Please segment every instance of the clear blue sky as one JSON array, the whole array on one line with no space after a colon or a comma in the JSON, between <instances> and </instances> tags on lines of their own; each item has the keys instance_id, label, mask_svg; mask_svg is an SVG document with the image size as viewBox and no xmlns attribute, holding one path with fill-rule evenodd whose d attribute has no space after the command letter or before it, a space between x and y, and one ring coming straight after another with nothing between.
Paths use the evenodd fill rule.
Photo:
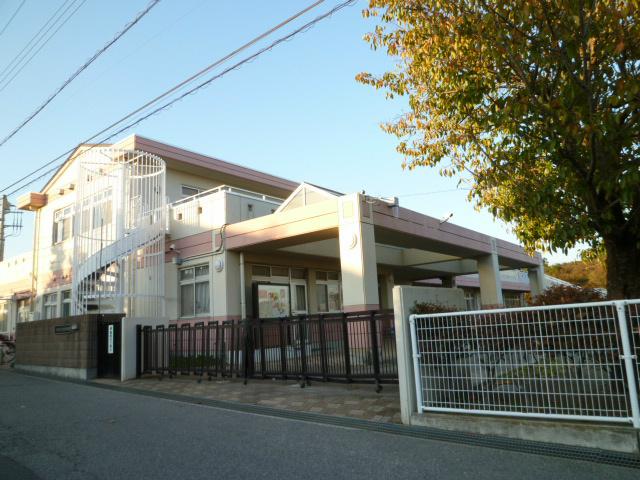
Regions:
<instances>
[{"instance_id":1,"label":"clear blue sky","mask_svg":"<svg viewBox=\"0 0 640 480\"><path fill-rule=\"evenodd\" d=\"M402 157L395 151L396 138L383 133L378 124L401 114L407 102L386 100L383 93L355 82L354 76L361 71L382 72L394 66L383 52L373 52L361 37L375 26L374 20L361 18L362 0L288 42L121 136L136 133L298 181L308 181L344 192L362 191L379 196L399 196L401 205L439 218L453 211L451 222L511 241L518 241L505 224L494 220L488 212L477 212L466 199L466 191L431 193L457 188L457 180L440 177L435 169L401 170ZM261 1L163 0L133 29L77 79L29 125L0 149L1 188L83 140L141 104L310 3L295 0ZM0 92L0 138L4 136L49 95L71 73L148 4L147 0L106 1L88 0L73 17L4 91ZM0 70L13 58L64 0L28 0L0 40ZM8 256L27 250L32 234L32 214L24 213L25 228L20 237L8 239ZM0 5L0 29L18 6L21 0L4 0ZM292 29L338 4L338 0L329 0L284 31ZM564 255L552 255L551 262L565 260ZM29 188L36 191L44 181Z\"/></svg>"}]
</instances>

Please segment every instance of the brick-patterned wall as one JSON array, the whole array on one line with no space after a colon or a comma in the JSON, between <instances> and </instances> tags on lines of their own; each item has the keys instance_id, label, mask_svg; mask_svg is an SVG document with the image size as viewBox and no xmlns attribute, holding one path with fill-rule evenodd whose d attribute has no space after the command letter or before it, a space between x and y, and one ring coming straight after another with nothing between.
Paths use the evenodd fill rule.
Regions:
<instances>
[{"instance_id":1,"label":"brick-patterned wall","mask_svg":"<svg viewBox=\"0 0 640 480\"><path fill-rule=\"evenodd\" d=\"M40 366L85 369L92 369L97 368L97 336L99 315L84 315L71 317L36 321L18 324L16 331L16 365L21 366L36 365ZM55 334L55 325L77 324L79 329L71 333Z\"/></svg>"}]
</instances>

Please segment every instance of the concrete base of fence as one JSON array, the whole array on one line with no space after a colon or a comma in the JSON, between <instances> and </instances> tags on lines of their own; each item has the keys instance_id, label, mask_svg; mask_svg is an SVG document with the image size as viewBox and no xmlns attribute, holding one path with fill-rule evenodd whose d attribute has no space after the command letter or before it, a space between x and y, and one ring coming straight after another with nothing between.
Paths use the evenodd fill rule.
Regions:
<instances>
[{"instance_id":1,"label":"concrete base of fence","mask_svg":"<svg viewBox=\"0 0 640 480\"><path fill-rule=\"evenodd\" d=\"M27 373L34 373L59 377L77 380L90 380L96 378L97 374L97 368L75 368L51 366L31 365L23 365L17 364L14 366L15 370Z\"/></svg>"},{"instance_id":2,"label":"concrete base of fence","mask_svg":"<svg viewBox=\"0 0 640 480\"><path fill-rule=\"evenodd\" d=\"M426 413L422 414L413 414L410 421L411 425L489 435L493 435L517 439L593 448L626 453L640 454L640 432L630 426L625 426L566 422L530 419L439 413Z\"/></svg>"}]
</instances>

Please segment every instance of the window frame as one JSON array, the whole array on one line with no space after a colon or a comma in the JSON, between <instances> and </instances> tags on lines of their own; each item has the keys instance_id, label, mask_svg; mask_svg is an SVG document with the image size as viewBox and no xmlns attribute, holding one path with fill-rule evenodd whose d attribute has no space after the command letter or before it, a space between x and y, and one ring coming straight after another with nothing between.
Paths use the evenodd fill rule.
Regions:
<instances>
[{"instance_id":1,"label":"window frame","mask_svg":"<svg viewBox=\"0 0 640 480\"><path fill-rule=\"evenodd\" d=\"M57 318L58 306L58 292L50 292L43 295L43 313L44 319L50 319ZM53 311L53 315L49 316L49 311Z\"/></svg>"},{"instance_id":2,"label":"window frame","mask_svg":"<svg viewBox=\"0 0 640 480\"><path fill-rule=\"evenodd\" d=\"M340 313L343 309L343 303L340 272L325 270L317 270L315 282L316 284L316 297L318 313ZM330 309L330 296L329 287L337 287L337 291L339 300L339 304L337 309ZM321 310L320 306L321 304L319 296L321 291L325 292L327 310ZM320 273L321 278L318 278L318 273Z\"/></svg>"},{"instance_id":3,"label":"window frame","mask_svg":"<svg viewBox=\"0 0 640 480\"><path fill-rule=\"evenodd\" d=\"M62 243L72 237L74 220L73 205L67 205L67 206L54 210L53 214L52 233L52 245L56 245Z\"/></svg>"},{"instance_id":4,"label":"window frame","mask_svg":"<svg viewBox=\"0 0 640 480\"><path fill-rule=\"evenodd\" d=\"M178 270L178 280L179 318L195 318L205 316L211 316L212 306L211 299L211 269L209 263L200 263L183 267ZM208 310L201 312L198 311L197 296L197 289L196 285L200 285L206 283L207 285L206 291L208 298ZM183 310L182 293L184 286L192 286L193 304L193 311L189 314L185 314ZM182 278L185 271L192 271L192 276L187 278ZM206 266L206 273L197 274L198 269Z\"/></svg>"},{"instance_id":5,"label":"window frame","mask_svg":"<svg viewBox=\"0 0 640 480\"><path fill-rule=\"evenodd\" d=\"M61 317L63 318L67 318L72 315L71 314L71 298L72 292L69 288L68 290L62 290L60 293L61 313ZM65 316L65 308L68 304L68 312ZM68 293L68 297L66 299L65 297Z\"/></svg>"},{"instance_id":6,"label":"window frame","mask_svg":"<svg viewBox=\"0 0 640 480\"><path fill-rule=\"evenodd\" d=\"M9 331L9 301L0 301L0 332L5 333Z\"/></svg>"},{"instance_id":7,"label":"window frame","mask_svg":"<svg viewBox=\"0 0 640 480\"><path fill-rule=\"evenodd\" d=\"M188 198L199 194L205 191L206 191L206 189L199 187L191 185L183 184L181 184L181 198ZM188 189L195 191L195 193L189 194L185 194L184 191L185 188Z\"/></svg>"},{"instance_id":8,"label":"window frame","mask_svg":"<svg viewBox=\"0 0 640 480\"><path fill-rule=\"evenodd\" d=\"M463 289L465 304L466 311L472 311L479 310L478 292L473 289ZM471 301L472 305L469 305Z\"/></svg>"}]
</instances>

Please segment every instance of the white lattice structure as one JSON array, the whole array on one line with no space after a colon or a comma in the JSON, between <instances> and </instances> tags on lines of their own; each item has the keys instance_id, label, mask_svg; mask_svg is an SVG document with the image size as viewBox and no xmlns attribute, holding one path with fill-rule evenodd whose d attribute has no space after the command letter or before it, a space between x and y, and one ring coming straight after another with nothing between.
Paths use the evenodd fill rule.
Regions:
<instances>
[{"instance_id":1,"label":"white lattice structure","mask_svg":"<svg viewBox=\"0 0 640 480\"><path fill-rule=\"evenodd\" d=\"M518 308L411 315L410 320L418 412L448 412L556 419L631 423L640 429L639 381L640 300L629 300Z\"/></svg>"},{"instance_id":2,"label":"white lattice structure","mask_svg":"<svg viewBox=\"0 0 640 480\"><path fill-rule=\"evenodd\" d=\"M166 196L165 187L166 165L160 157L140 151L105 148L93 148L82 154L78 161L77 193L75 206L72 299L74 314L81 314L86 312L123 313L130 317L134 316L157 317L164 316L164 256Z\"/></svg>"}]
</instances>

